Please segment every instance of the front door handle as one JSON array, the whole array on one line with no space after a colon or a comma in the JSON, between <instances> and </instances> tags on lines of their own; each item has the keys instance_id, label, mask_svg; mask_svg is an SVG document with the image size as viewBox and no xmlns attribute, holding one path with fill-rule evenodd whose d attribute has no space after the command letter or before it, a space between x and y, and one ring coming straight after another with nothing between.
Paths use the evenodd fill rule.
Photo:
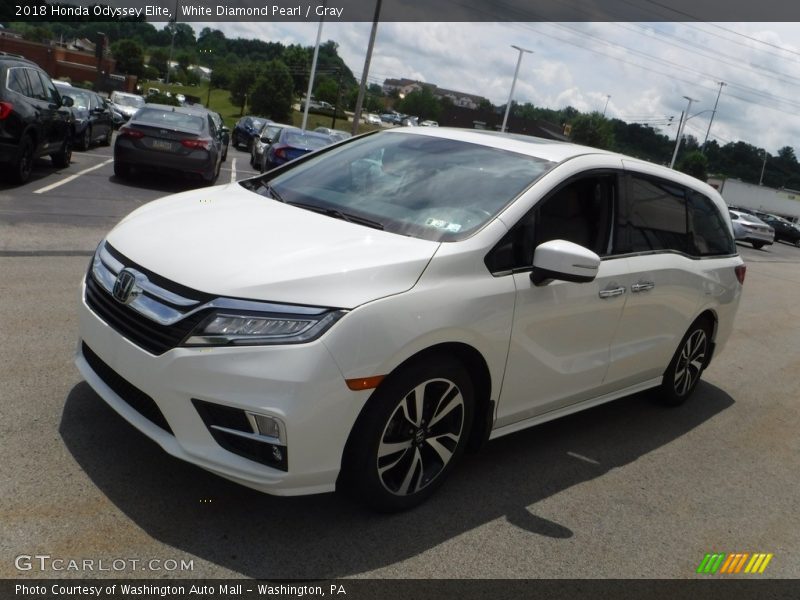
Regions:
<instances>
[{"instance_id":1,"label":"front door handle","mask_svg":"<svg viewBox=\"0 0 800 600\"><path fill-rule=\"evenodd\" d=\"M635 293L641 292L648 291L653 289L655 285L653 281L641 281L636 283L631 286L631 291Z\"/></svg>"},{"instance_id":2,"label":"front door handle","mask_svg":"<svg viewBox=\"0 0 800 600\"><path fill-rule=\"evenodd\" d=\"M599 292L599 297L602 299L606 299L615 297L623 295L626 291L625 287L609 287Z\"/></svg>"}]
</instances>

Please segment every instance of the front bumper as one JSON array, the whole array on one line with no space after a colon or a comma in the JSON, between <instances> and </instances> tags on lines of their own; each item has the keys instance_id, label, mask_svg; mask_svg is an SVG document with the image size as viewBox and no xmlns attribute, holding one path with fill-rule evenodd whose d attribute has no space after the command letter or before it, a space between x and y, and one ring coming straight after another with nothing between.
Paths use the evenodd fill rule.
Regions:
<instances>
[{"instance_id":1,"label":"front bumper","mask_svg":"<svg viewBox=\"0 0 800 600\"><path fill-rule=\"evenodd\" d=\"M159 356L154 356L125 338L99 318L84 302L83 283L79 312L80 338L75 363L87 382L118 413L172 455L245 486L276 495L295 495L334 491L344 445L368 392L353 392L348 389L342 375L325 346L319 341L291 346L175 348ZM217 442L196 408L199 401L275 417L284 424L288 463L286 471L257 462L225 449ZM122 396L137 393L149 396L158 411L142 409L142 403ZM111 372L96 366L98 358ZM159 425L157 411L164 417Z\"/></svg>"}]
</instances>

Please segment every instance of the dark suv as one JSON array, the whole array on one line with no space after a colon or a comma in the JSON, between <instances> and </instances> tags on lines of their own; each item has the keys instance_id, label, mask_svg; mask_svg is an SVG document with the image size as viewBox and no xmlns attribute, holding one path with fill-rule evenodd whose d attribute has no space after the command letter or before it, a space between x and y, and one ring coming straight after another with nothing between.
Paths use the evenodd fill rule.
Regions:
<instances>
[{"instance_id":1,"label":"dark suv","mask_svg":"<svg viewBox=\"0 0 800 600\"><path fill-rule=\"evenodd\" d=\"M74 101L68 96L61 96L47 74L34 63L23 58L0 54L0 165L9 178L16 183L24 183L29 179L34 162L38 157L49 155L57 168L67 167L71 159L72 115L65 107L71 107Z\"/></svg>"}]
</instances>

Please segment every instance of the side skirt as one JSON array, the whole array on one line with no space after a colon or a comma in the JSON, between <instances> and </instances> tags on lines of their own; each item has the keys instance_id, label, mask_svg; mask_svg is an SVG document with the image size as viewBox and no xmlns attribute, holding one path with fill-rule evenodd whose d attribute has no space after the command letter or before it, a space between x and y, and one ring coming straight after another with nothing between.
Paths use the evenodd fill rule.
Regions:
<instances>
[{"instance_id":1,"label":"side skirt","mask_svg":"<svg viewBox=\"0 0 800 600\"><path fill-rule=\"evenodd\" d=\"M653 388L661 385L663 377L655 378L617 391L551 411L514 423L493 430L488 439L494 439L578 412L627 396Z\"/></svg>"}]
</instances>

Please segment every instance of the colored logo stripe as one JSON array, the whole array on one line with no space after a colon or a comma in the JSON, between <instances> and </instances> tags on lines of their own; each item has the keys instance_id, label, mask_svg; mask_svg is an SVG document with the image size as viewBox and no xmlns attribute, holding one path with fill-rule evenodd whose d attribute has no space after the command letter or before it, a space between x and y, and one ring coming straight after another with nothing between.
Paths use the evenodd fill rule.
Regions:
<instances>
[{"instance_id":1,"label":"colored logo stripe","mask_svg":"<svg viewBox=\"0 0 800 600\"><path fill-rule=\"evenodd\" d=\"M763 573L774 555L770 553L733 553L729 554L723 553L706 553L696 572L700 574L738 574L742 572L752 574L759 573Z\"/></svg>"}]
</instances>

